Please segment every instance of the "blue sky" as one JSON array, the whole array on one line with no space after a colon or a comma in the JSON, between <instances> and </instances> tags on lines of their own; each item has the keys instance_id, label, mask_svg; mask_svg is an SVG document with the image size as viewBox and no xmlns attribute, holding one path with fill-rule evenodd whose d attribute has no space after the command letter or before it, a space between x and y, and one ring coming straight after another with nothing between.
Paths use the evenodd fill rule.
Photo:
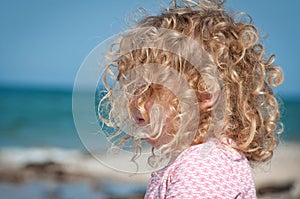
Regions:
<instances>
[{"instance_id":1,"label":"blue sky","mask_svg":"<svg viewBox=\"0 0 300 199\"><path fill-rule=\"evenodd\" d=\"M84 59L95 46L105 39L126 29L126 21L138 7L143 7L151 13L157 13L160 9L158 4L164 0L113 0L107 1L91 0L87 1L81 0L28 0L24 1L18 0L0 0L0 85L71 88L77 71ZM300 73L299 50L300 42L299 38L300 30L298 19L298 9L300 5L300 1L288 0L284 1L262 0L227 0L227 7L232 10L244 11L251 15L260 32L267 37L264 42L267 49L267 54L276 54L276 63L282 67L285 73L285 83L276 91L279 95L300 97L299 78Z\"/></svg>"}]
</instances>

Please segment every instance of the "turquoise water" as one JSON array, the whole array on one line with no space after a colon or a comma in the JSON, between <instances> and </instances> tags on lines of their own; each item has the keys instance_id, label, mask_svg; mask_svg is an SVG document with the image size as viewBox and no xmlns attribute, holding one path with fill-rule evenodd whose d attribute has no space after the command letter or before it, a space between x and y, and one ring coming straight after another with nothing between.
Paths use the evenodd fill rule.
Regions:
<instances>
[{"instance_id":1,"label":"turquoise water","mask_svg":"<svg viewBox=\"0 0 300 199\"><path fill-rule=\"evenodd\" d=\"M15 146L26 147L49 147L53 146L57 147L82 149L83 147L77 134L73 120L72 113L72 91L66 91L45 90L23 89L2 89L0 91L0 108L1 112L0 117L0 147L7 146L11 147Z\"/></svg>"},{"instance_id":2,"label":"turquoise water","mask_svg":"<svg viewBox=\"0 0 300 199\"><path fill-rule=\"evenodd\" d=\"M31 146L40 147L50 146L68 148L84 149L84 148L77 134L73 120L72 111L72 90L66 90L61 91L49 90L27 89L9 88L1 88L0 91L0 147L33 147ZM284 141L300 141L300 135L298 127L300 120L300 100L283 99L284 105L281 109L283 110L283 116L282 116L285 127L285 131L281 138Z\"/></svg>"},{"instance_id":3,"label":"turquoise water","mask_svg":"<svg viewBox=\"0 0 300 199\"><path fill-rule=\"evenodd\" d=\"M300 99L283 99L283 106L281 107L282 111L282 121L284 125L284 132L281 137L283 141L294 141L299 142L300 140L300 131L299 127L300 123Z\"/></svg>"}]
</instances>

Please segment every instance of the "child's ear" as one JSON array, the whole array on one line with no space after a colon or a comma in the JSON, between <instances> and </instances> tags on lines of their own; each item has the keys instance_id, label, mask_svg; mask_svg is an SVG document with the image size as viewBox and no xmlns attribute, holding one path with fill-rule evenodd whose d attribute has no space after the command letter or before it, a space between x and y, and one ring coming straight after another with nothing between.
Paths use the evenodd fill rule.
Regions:
<instances>
[{"instance_id":1,"label":"child's ear","mask_svg":"<svg viewBox=\"0 0 300 199\"><path fill-rule=\"evenodd\" d=\"M199 107L200 111L201 111L211 108L214 104L215 103L218 96L211 96L213 95L207 92L203 92L205 93L201 93L199 99L200 97L199 103ZM217 95L219 95L219 92L217 92Z\"/></svg>"},{"instance_id":2,"label":"child's ear","mask_svg":"<svg viewBox=\"0 0 300 199\"><path fill-rule=\"evenodd\" d=\"M200 97L199 107L200 111L208 109L212 107L213 105L213 101L210 94L208 93L202 93Z\"/></svg>"}]
</instances>

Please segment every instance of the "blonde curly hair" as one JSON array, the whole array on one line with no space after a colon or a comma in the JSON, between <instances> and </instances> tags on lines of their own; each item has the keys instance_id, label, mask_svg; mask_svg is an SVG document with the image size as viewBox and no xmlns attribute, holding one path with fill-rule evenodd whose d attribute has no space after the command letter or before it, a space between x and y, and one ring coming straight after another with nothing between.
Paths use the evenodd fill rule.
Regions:
<instances>
[{"instance_id":1,"label":"blonde curly hair","mask_svg":"<svg viewBox=\"0 0 300 199\"><path fill-rule=\"evenodd\" d=\"M210 137L235 141L233 147L244 154L250 162L262 162L270 159L278 142L277 134L282 132L282 125L279 120L279 110L278 103L271 88L280 85L283 80L283 74L280 68L274 64L274 55L266 58L263 45L259 43L259 34L257 29L251 21L239 20L241 15L226 12L223 6L223 2L202 0L198 2L188 1L182 1L180 5L174 1L173 5L158 16L149 16L144 18L137 23L135 28L122 35L121 41L116 43L114 49L108 57L115 58L106 67L103 82L108 92L99 103L108 102L109 106L98 106L109 113L107 117L100 116L102 120L107 126L115 128L113 139L121 145L132 138L136 147L136 155L140 152L141 146L140 139L131 134L122 137L122 127L126 122L130 124L132 132L134 127L130 105L134 104L146 119L146 123L150 123L151 114L145 108L145 104L154 93L156 93L156 102L162 100L167 101L168 109L176 113L169 117L173 124L172 131L168 132L172 140L164 144L163 153L168 154L175 151L179 153L189 146L203 143ZM213 100L214 105L204 110L194 105L203 102L208 99ZM196 54L199 67L190 61ZM173 75L174 71L183 75L183 80ZM195 48L189 39L193 40L201 48ZM114 81L113 87L108 84L109 77ZM176 82L175 86L166 82L170 79ZM179 88L181 84L187 83L187 87ZM155 136L162 134L162 128L157 132ZM220 103L221 97L225 98L224 103ZM186 55L177 54L185 50ZM172 92L175 97L168 97ZM223 111L218 110L222 104ZM190 143L182 141L191 139ZM213 111L220 115L212 115ZM144 71L138 69L144 66ZM197 128L195 132L190 128ZM213 133L208 133L211 128ZM197 102L193 101L196 97Z\"/></svg>"}]
</instances>

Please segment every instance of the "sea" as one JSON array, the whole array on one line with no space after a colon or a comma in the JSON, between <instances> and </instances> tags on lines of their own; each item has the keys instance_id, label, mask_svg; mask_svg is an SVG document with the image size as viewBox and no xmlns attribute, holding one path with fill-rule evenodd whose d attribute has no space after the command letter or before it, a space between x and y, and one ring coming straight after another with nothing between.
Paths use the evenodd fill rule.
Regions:
<instances>
[{"instance_id":1,"label":"sea","mask_svg":"<svg viewBox=\"0 0 300 199\"><path fill-rule=\"evenodd\" d=\"M54 90L49 89L45 90L41 89L15 88L0 88L0 147L49 147L72 148L83 150L83 147L78 135L73 121L72 108L72 90Z\"/></svg>"},{"instance_id":2,"label":"sea","mask_svg":"<svg viewBox=\"0 0 300 199\"><path fill-rule=\"evenodd\" d=\"M44 199L68 199L95 198L99 199L118 198L131 198L137 195L143 195L146 189L146 183L130 182L131 176L128 174L125 181L114 177L103 180L99 179L91 183L90 179L82 179L81 181L67 182L50 182L38 179L31 180L21 183L11 183L12 179L5 174L11 172L10 170L6 171L8 163L10 168L25 168L29 165L42 165L46 162L63 164L67 162L74 162L71 164L76 164L76 168L82 168L82 173L88 172L85 167L94 168L88 171L98 173L98 169L104 169L101 166L102 162L95 159L85 147L76 129L72 111L72 89L52 89L9 87L0 87L0 173L0 198L18 199L19 198ZM98 139L99 147L96 149L101 150L105 153L107 149L105 145L108 141ZM105 175L117 175L122 174L112 169ZM88 161L82 161L82 157L89 157ZM87 116L79 114L79 119ZM72 174L72 167L70 171Z\"/></svg>"},{"instance_id":3,"label":"sea","mask_svg":"<svg viewBox=\"0 0 300 199\"><path fill-rule=\"evenodd\" d=\"M48 156L53 153L53 149L56 149L56 154L63 157L69 154L70 150L74 150L83 153L88 153L78 134L74 123L72 111L72 90L31 88L5 87L0 87L0 164L3 160L1 154L4 151L9 154L6 158L16 159L25 154L23 158L29 158L37 155L36 150L40 150L42 152L37 158L43 159L43 156ZM0 194L5 198L19 198L21 197L30 198L112 198L105 193L115 187L111 193L115 195L122 194L122 197L114 197L116 198L127 198L137 189L144 191L146 186L142 186L123 184L119 184L115 182L107 182L108 184L100 185L106 189L99 192L92 191L89 185L85 183L62 184L53 186L49 188L49 185L34 181L20 186L0 182ZM281 142L296 142L300 144L300 134L299 130L300 114L300 98L284 98L280 99L281 109L281 116L285 131L279 137ZM54 194L55 197L50 196Z\"/></svg>"},{"instance_id":4,"label":"sea","mask_svg":"<svg viewBox=\"0 0 300 199\"><path fill-rule=\"evenodd\" d=\"M0 147L56 147L70 149L86 150L85 149L76 130L74 123L72 111L72 90L39 89L35 88L12 88L2 87L0 90ZM300 142L300 132L299 128L300 116L300 99L281 98L281 106L280 108L282 113L281 117L284 125L284 132L280 136L280 140L286 142L284 141Z\"/></svg>"}]
</instances>

